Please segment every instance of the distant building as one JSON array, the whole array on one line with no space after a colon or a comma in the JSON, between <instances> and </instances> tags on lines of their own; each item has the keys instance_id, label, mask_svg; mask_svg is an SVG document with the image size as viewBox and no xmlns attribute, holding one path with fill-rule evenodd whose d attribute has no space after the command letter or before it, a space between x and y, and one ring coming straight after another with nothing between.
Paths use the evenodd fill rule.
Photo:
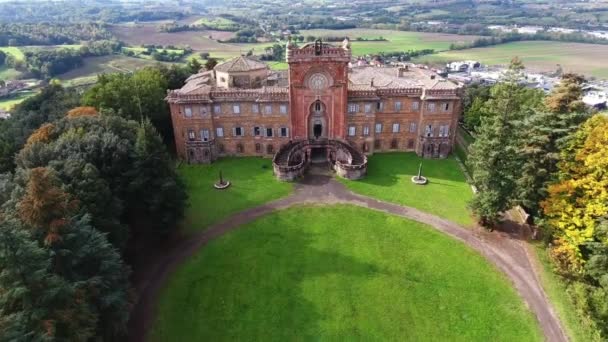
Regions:
<instances>
[{"instance_id":1,"label":"distant building","mask_svg":"<svg viewBox=\"0 0 608 342\"><path fill-rule=\"evenodd\" d=\"M349 66L351 59L350 43L346 40L340 47L318 41L299 47L289 43L287 47L288 72L271 71L264 63L244 57L238 57L218 65L211 71L205 71L190 77L181 89L169 91L166 99L170 105L177 152L180 158L191 163L209 163L222 156L232 155L255 156L273 156L274 173L281 179L292 179L301 174L310 161L316 158L328 161L340 175L349 178L360 178L366 173L367 155L379 151L413 151L426 158L443 158L448 156L454 144L455 129L462 110L461 99L462 87L439 76L431 71L410 66L398 67Z\"/></svg>"},{"instance_id":2,"label":"distant building","mask_svg":"<svg viewBox=\"0 0 608 342\"><path fill-rule=\"evenodd\" d=\"M0 119L6 119L10 118L11 115L10 112L6 111L7 110L0 109Z\"/></svg>"}]
</instances>

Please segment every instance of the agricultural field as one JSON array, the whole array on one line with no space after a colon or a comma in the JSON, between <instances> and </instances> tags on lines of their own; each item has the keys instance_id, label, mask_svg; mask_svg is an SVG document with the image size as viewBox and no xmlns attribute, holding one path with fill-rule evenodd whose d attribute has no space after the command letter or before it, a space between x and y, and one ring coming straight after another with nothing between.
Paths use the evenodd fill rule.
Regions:
<instances>
[{"instance_id":1,"label":"agricultural field","mask_svg":"<svg viewBox=\"0 0 608 342\"><path fill-rule=\"evenodd\" d=\"M18 95L8 98L0 98L0 109L9 110L14 106L22 102L26 99L36 94L36 92L32 91L22 91L24 92L20 92Z\"/></svg>"},{"instance_id":2,"label":"agricultural field","mask_svg":"<svg viewBox=\"0 0 608 342\"><path fill-rule=\"evenodd\" d=\"M24 60L25 58L25 56L23 52L20 47L0 47L0 51L2 51L6 53L7 55L11 55L17 59L18 60Z\"/></svg>"},{"instance_id":3,"label":"agricultural field","mask_svg":"<svg viewBox=\"0 0 608 342\"><path fill-rule=\"evenodd\" d=\"M234 51L238 52L238 48L235 49L226 44L219 43L217 40L224 40L234 37L234 32L218 31L189 31L168 33L166 32L159 32L156 25L143 24L141 25L115 25L110 28L112 32L120 40L131 46L140 46L143 44L166 45L183 46L188 45L193 49L199 51L211 52Z\"/></svg>"},{"instance_id":4,"label":"agricultural field","mask_svg":"<svg viewBox=\"0 0 608 342\"><path fill-rule=\"evenodd\" d=\"M57 78L67 86L74 86L95 83L98 74L106 73L125 72L130 72L146 66L153 65L160 62L138 58L122 56L120 55L110 55L112 56L89 57L85 58L83 66L58 76Z\"/></svg>"},{"instance_id":5,"label":"agricultural field","mask_svg":"<svg viewBox=\"0 0 608 342\"><path fill-rule=\"evenodd\" d=\"M515 42L488 47L453 51L447 51L432 55L423 56L416 59L417 62L423 62L443 64L450 61L471 59L480 61L485 64L494 65L507 65L512 58L516 56L520 57L528 69L532 70L548 72L556 70L558 64L562 66L563 70L580 73L601 78L608 78L608 63L605 58L608 54L608 45L603 45L546 41L526 41L522 42Z\"/></svg>"},{"instance_id":6,"label":"agricultural field","mask_svg":"<svg viewBox=\"0 0 608 342\"><path fill-rule=\"evenodd\" d=\"M220 340L336 340L388 341L401 340L424 341L485 341L499 339L505 341L542 341L542 336L535 319L504 275L477 253L463 244L417 222L362 208L341 205L297 207L276 212L258 219L209 243L177 269L162 292L156 310L156 322L152 326L151 341Z\"/></svg>"},{"instance_id":7,"label":"agricultural field","mask_svg":"<svg viewBox=\"0 0 608 342\"><path fill-rule=\"evenodd\" d=\"M434 33L411 32L390 30L360 29L334 30L318 29L320 30L302 30L299 35L307 36L311 35L316 37L341 36L348 36L351 40L352 49L354 55L359 55L372 54L380 52L390 52L414 50L431 49L438 51L448 50L451 43L471 42L478 36L470 36L450 34ZM387 41L356 41L357 37L372 39L383 38Z\"/></svg>"},{"instance_id":8,"label":"agricultural field","mask_svg":"<svg viewBox=\"0 0 608 342\"><path fill-rule=\"evenodd\" d=\"M221 17L215 17L213 18L202 18L198 20L193 24L198 25L204 25L215 30L231 30L238 29L239 25L233 21L229 19Z\"/></svg>"}]
</instances>

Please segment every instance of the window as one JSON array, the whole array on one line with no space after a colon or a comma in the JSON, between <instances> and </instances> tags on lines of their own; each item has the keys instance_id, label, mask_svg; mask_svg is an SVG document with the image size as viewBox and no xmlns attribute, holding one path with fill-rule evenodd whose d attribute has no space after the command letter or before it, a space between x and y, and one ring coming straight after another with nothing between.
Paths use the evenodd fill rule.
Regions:
<instances>
[{"instance_id":1,"label":"window","mask_svg":"<svg viewBox=\"0 0 608 342\"><path fill-rule=\"evenodd\" d=\"M413 101L411 104L411 110L414 111L418 111L419 109L419 102L417 101Z\"/></svg>"},{"instance_id":2,"label":"window","mask_svg":"<svg viewBox=\"0 0 608 342\"><path fill-rule=\"evenodd\" d=\"M441 125L439 128L439 137L448 137L449 135L449 125Z\"/></svg>"},{"instance_id":3,"label":"window","mask_svg":"<svg viewBox=\"0 0 608 342\"><path fill-rule=\"evenodd\" d=\"M194 130L188 130L188 139L191 140L191 141L196 139L195 133Z\"/></svg>"},{"instance_id":4,"label":"window","mask_svg":"<svg viewBox=\"0 0 608 342\"><path fill-rule=\"evenodd\" d=\"M265 114L267 115L271 115L272 113L272 105L266 105L265 108Z\"/></svg>"},{"instance_id":5,"label":"window","mask_svg":"<svg viewBox=\"0 0 608 342\"><path fill-rule=\"evenodd\" d=\"M381 102L377 102L376 106L377 111L382 111L384 106L383 102L379 101Z\"/></svg>"},{"instance_id":6,"label":"window","mask_svg":"<svg viewBox=\"0 0 608 342\"><path fill-rule=\"evenodd\" d=\"M435 112L435 103L428 103L427 106L429 112Z\"/></svg>"},{"instance_id":7,"label":"window","mask_svg":"<svg viewBox=\"0 0 608 342\"><path fill-rule=\"evenodd\" d=\"M370 130L369 126L363 126L363 136L369 136L370 132Z\"/></svg>"},{"instance_id":8,"label":"window","mask_svg":"<svg viewBox=\"0 0 608 342\"><path fill-rule=\"evenodd\" d=\"M283 137L288 137L289 135L288 131L290 130L286 127L281 127L280 130L280 136Z\"/></svg>"},{"instance_id":9,"label":"window","mask_svg":"<svg viewBox=\"0 0 608 342\"><path fill-rule=\"evenodd\" d=\"M408 145L408 149L414 149L414 139L409 139L407 145Z\"/></svg>"},{"instance_id":10,"label":"window","mask_svg":"<svg viewBox=\"0 0 608 342\"><path fill-rule=\"evenodd\" d=\"M217 114L221 114L221 105L217 104L215 105L214 106L214 113Z\"/></svg>"},{"instance_id":11,"label":"window","mask_svg":"<svg viewBox=\"0 0 608 342\"><path fill-rule=\"evenodd\" d=\"M240 143L236 145L236 152L239 153L243 153L244 148L242 144Z\"/></svg>"},{"instance_id":12,"label":"window","mask_svg":"<svg viewBox=\"0 0 608 342\"><path fill-rule=\"evenodd\" d=\"M381 123L376 123L375 126L375 133L380 133L382 132L382 128L383 128Z\"/></svg>"},{"instance_id":13,"label":"window","mask_svg":"<svg viewBox=\"0 0 608 342\"><path fill-rule=\"evenodd\" d=\"M260 143L256 143L255 146L255 151L256 153L260 153L262 150L261 145Z\"/></svg>"},{"instance_id":14,"label":"window","mask_svg":"<svg viewBox=\"0 0 608 342\"><path fill-rule=\"evenodd\" d=\"M271 128L266 128L266 137L272 137L273 135L273 129Z\"/></svg>"},{"instance_id":15,"label":"window","mask_svg":"<svg viewBox=\"0 0 608 342\"><path fill-rule=\"evenodd\" d=\"M451 103L447 102L443 104L443 111L447 112L448 110L449 112L449 108L450 104Z\"/></svg>"},{"instance_id":16,"label":"window","mask_svg":"<svg viewBox=\"0 0 608 342\"><path fill-rule=\"evenodd\" d=\"M320 101L316 101L315 104L315 111L321 111L321 105Z\"/></svg>"},{"instance_id":17,"label":"window","mask_svg":"<svg viewBox=\"0 0 608 342\"><path fill-rule=\"evenodd\" d=\"M356 132L356 127L354 126L349 126L348 129L348 136L355 136Z\"/></svg>"},{"instance_id":18,"label":"window","mask_svg":"<svg viewBox=\"0 0 608 342\"><path fill-rule=\"evenodd\" d=\"M428 137L432 137L433 135L432 129L432 125L427 125L425 131L425 135Z\"/></svg>"},{"instance_id":19,"label":"window","mask_svg":"<svg viewBox=\"0 0 608 342\"><path fill-rule=\"evenodd\" d=\"M200 131L201 139L204 141L208 141L210 137L210 133L208 129L204 129Z\"/></svg>"},{"instance_id":20,"label":"window","mask_svg":"<svg viewBox=\"0 0 608 342\"><path fill-rule=\"evenodd\" d=\"M400 101L397 101L394 103L395 111L397 111L397 112L401 111L402 107L402 103Z\"/></svg>"},{"instance_id":21,"label":"window","mask_svg":"<svg viewBox=\"0 0 608 342\"><path fill-rule=\"evenodd\" d=\"M381 147L381 140L375 140L374 143L374 149L380 149Z\"/></svg>"},{"instance_id":22,"label":"window","mask_svg":"<svg viewBox=\"0 0 608 342\"><path fill-rule=\"evenodd\" d=\"M259 127L253 127L253 136L261 136L261 128Z\"/></svg>"},{"instance_id":23,"label":"window","mask_svg":"<svg viewBox=\"0 0 608 342\"><path fill-rule=\"evenodd\" d=\"M217 127L216 130L216 137L223 137L224 135L224 131L222 127Z\"/></svg>"},{"instance_id":24,"label":"window","mask_svg":"<svg viewBox=\"0 0 608 342\"><path fill-rule=\"evenodd\" d=\"M351 113L355 113L359 111L359 106L358 104L350 103L348 105L348 112Z\"/></svg>"},{"instance_id":25,"label":"window","mask_svg":"<svg viewBox=\"0 0 608 342\"><path fill-rule=\"evenodd\" d=\"M391 142L391 149L397 149L399 144L397 139L393 139Z\"/></svg>"},{"instance_id":26,"label":"window","mask_svg":"<svg viewBox=\"0 0 608 342\"><path fill-rule=\"evenodd\" d=\"M392 128L392 132L395 133L399 133L400 131L400 124L398 123L393 123Z\"/></svg>"},{"instance_id":27,"label":"window","mask_svg":"<svg viewBox=\"0 0 608 342\"><path fill-rule=\"evenodd\" d=\"M252 104L252 113L257 114L259 113L259 104Z\"/></svg>"},{"instance_id":28,"label":"window","mask_svg":"<svg viewBox=\"0 0 608 342\"><path fill-rule=\"evenodd\" d=\"M361 147L362 147L362 151L364 152L368 152L369 150L368 144L364 142Z\"/></svg>"},{"instance_id":29,"label":"window","mask_svg":"<svg viewBox=\"0 0 608 342\"><path fill-rule=\"evenodd\" d=\"M202 116L206 116L208 113L208 108L205 104L205 106L201 106L200 109L200 113Z\"/></svg>"},{"instance_id":30,"label":"window","mask_svg":"<svg viewBox=\"0 0 608 342\"><path fill-rule=\"evenodd\" d=\"M190 107L185 107L184 112L186 117L192 117L192 108Z\"/></svg>"},{"instance_id":31,"label":"window","mask_svg":"<svg viewBox=\"0 0 608 342\"><path fill-rule=\"evenodd\" d=\"M287 105L283 104L281 105L280 106L280 113L283 114L287 114Z\"/></svg>"},{"instance_id":32,"label":"window","mask_svg":"<svg viewBox=\"0 0 608 342\"><path fill-rule=\"evenodd\" d=\"M234 130L234 136L236 136L240 137L244 136L244 129L241 127L235 127Z\"/></svg>"},{"instance_id":33,"label":"window","mask_svg":"<svg viewBox=\"0 0 608 342\"><path fill-rule=\"evenodd\" d=\"M372 104L370 103L366 103L364 109L365 107L365 113L371 113L372 109Z\"/></svg>"},{"instance_id":34,"label":"window","mask_svg":"<svg viewBox=\"0 0 608 342\"><path fill-rule=\"evenodd\" d=\"M240 114L240 104L233 104L233 114Z\"/></svg>"},{"instance_id":35,"label":"window","mask_svg":"<svg viewBox=\"0 0 608 342\"><path fill-rule=\"evenodd\" d=\"M415 133L417 128L417 126L416 122L410 122L409 132L411 133Z\"/></svg>"},{"instance_id":36,"label":"window","mask_svg":"<svg viewBox=\"0 0 608 342\"><path fill-rule=\"evenodd\" d=\"M219 144L218 147L219 154L220 153L224 153L225 149L224 145L223 144Z\"/></svg>"},{"instance_id":37,"label":"window","mask_svg":"<svg viewBox=\"0 0 608 342\"><path fill-rule=\"evenodd\" d=\"M273 145L270 144L269 146L268 144L266 149L268 154L270 154L274 153L274 149Z\"/></svg>"}]
</instances>

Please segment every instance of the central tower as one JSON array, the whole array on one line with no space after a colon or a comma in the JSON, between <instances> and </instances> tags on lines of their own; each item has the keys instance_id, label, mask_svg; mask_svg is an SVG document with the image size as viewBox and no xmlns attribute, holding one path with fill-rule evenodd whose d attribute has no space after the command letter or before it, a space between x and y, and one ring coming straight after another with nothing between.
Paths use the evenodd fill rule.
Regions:
<instances>
[{"instance_id":1,"label":"central tower","mask_svg":"<svg viewBox=\"0 0 608 342\"><path fill-rule=\"evenodd\" d=\"M345 124L348 101L348 64L351 58L350 42L346 39L340 48L318 41L299 47L290 41L287 45L286 58L289 68L289 90L292 136L295 139L328 138L344 138L346 128Z\"/></svg>"}]
</instances>

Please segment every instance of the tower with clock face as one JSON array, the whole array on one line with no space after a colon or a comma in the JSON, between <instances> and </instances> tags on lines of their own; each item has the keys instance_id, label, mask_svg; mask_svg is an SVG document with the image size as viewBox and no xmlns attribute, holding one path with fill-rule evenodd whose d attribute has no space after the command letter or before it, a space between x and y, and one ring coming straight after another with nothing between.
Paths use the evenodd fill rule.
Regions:
<instances>
[{"instance_id":1,"label":"tower with clock face","mask_svg":"<svg viewBox=\"0 0 608 342\"><path fill-rule=\"evenodd\" d=\"M339 47L317 41L298 47L290 43L287 47L287 60L289 67L289 88L292 134L293 139L345 138L345 123L347 107L348 85L348 66L351 56L350 46L347 40Z\"/></svg>"}]
</instances>

